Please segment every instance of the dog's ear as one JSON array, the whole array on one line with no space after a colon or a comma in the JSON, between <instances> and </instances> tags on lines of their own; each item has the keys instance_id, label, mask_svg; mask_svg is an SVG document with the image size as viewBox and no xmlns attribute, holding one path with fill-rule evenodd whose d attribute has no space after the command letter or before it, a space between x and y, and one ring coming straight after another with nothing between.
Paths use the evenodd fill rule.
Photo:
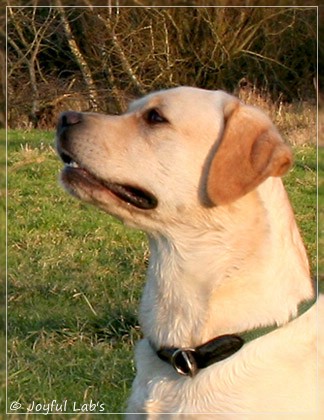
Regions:
<instances>
[{"instance_id":1,"label":"dog's ear","mask_svg":"<svg viewBox=\"0 0 324 420\"><path fill-rule=\"evenodd\" d=\"M207 181L207 194L212 203L216 205L228 204L238 199L254 189L268 177L273 176L282 176L290 167L292 163L292 154L290 148L285 144L271 121L258 109L236 102L229 107L229 112L224 109L225 121L224 132L210 165Z\"/></svg>"}]
</instances>

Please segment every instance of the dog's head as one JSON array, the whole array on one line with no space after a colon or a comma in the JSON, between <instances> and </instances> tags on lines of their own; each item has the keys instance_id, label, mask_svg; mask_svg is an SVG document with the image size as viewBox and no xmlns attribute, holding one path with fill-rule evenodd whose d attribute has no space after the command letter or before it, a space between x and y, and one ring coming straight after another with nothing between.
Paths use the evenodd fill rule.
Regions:
<instances>
[{"instance_id":1,"label":"dog's head","mask_svg":"<svg viewBox=\"0 0 324 420\"><path fill-rule=\"evenodd\" d=\"M182 87L154 93L132 103L127 112L119 116L111 116L89 113L66 112L61 115L57 129L57 149L65 165L61 177L63 184L68 191L79 198L95 205L131 224L146 230L157 230L160 223L171 223L194 216L199 211L227 205L242 198L254 190L269 176L282 176L290 167L292 159L290 150L284 143L270 120L259 110L243 104L236 98L221 91L208 91L200 89Z\"/></svg>"}]
</instances>

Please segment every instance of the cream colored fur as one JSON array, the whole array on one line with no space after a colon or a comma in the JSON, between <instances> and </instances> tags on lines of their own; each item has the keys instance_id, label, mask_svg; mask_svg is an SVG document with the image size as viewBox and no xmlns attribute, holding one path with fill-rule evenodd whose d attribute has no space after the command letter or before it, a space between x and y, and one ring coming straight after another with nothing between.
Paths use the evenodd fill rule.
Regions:
<instances>
[{"instance_id":1,"label":"cream colored fur","mask_svg":"<svg viewBox=\"0 0 324 420\"><path fill-rule=\"evenodd\" d=\"M323 337L317 334L317 326L324 323L324 297L300 318L290 321L296 315L298 304L314 296L306 254L285 189L279 176L288 169L291 159L290 152L267 117L259 111L240 103L237 99L220 91L207 91L185 87L155 93L133 103L128 112L120 116L84 115L84 121L71 131L69 153L81 166L101 180L135 185L153 193L158 199L158 206L152 210L141 210L120 200L106 189L88 185L80 180L62 176L65 187L73 194L104 209L129 225L148 232L150 248L150 261L140 311L140 321L144 337L136 346L136 364L137 372L127 410L130 418L167 419L257 419L266 412L266 419L289 418L324 419L323 396ZM222 334L236 333L274 323L280 325L278 329L247 344L231 357L202 370L193 378L179 376L172 367L158 358L148 340L158 348L162 346L194 347ZM154 108L168 121L154 124L147 123L147 111Z\"/></svg>"}]
</instances>

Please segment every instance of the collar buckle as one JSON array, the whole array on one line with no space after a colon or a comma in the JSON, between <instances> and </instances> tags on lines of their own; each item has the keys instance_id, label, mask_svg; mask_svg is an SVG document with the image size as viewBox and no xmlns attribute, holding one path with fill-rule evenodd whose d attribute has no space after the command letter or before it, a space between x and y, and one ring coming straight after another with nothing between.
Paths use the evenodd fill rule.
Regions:
<instances>
[{"instance_id":1,"label":"collar buckle","mask_svg":"<svg viewBox=\"0 0 324 420\"><path fill-rule=\"evenodd\" d=\"M196 357L196 350L193 348L177 348L173 353L170 360L172 366L180 375L193 377L197 374L198 368Z\"/></svg>"}]
</instances>

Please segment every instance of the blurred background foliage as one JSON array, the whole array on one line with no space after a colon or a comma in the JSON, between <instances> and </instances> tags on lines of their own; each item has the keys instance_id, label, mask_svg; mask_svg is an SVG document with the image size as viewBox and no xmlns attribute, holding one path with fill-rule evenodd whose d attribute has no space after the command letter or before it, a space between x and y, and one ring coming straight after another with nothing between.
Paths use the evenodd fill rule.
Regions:
<instances>
[{"instance_id":1,"label":"blurred background foliage","mask_svg":"<svg viewBox=\"0 0 324 420\"><path fill-rule=\"evenodd\" d=\"M296 7L298 2L275 1L270 7L263 7L269 2L261 1L245 2L246 7L240 7L230 0L218 2L220 7L215 7L214 1L176 1L166 0L158 3L166 7L142 7L158 4L152 0L106 1L69 1L67 8L62 0L47 2L34 0L29 2L17 2L7 8L7 45L8 123L11 128L53 128L58 114L63 109L69 108L114 113L124 111L128 101L150 91L180 85L189 85L209 89L222 89L237 94L243 89L264 92L275 102L316 101L317 67L317 25L318 11L312 2L303 1L303 7ZM320 43L319 54L323 56L323 47ZM197 6L195 7L167 7L171 6Z\"/></svg>"}]
</instances>

